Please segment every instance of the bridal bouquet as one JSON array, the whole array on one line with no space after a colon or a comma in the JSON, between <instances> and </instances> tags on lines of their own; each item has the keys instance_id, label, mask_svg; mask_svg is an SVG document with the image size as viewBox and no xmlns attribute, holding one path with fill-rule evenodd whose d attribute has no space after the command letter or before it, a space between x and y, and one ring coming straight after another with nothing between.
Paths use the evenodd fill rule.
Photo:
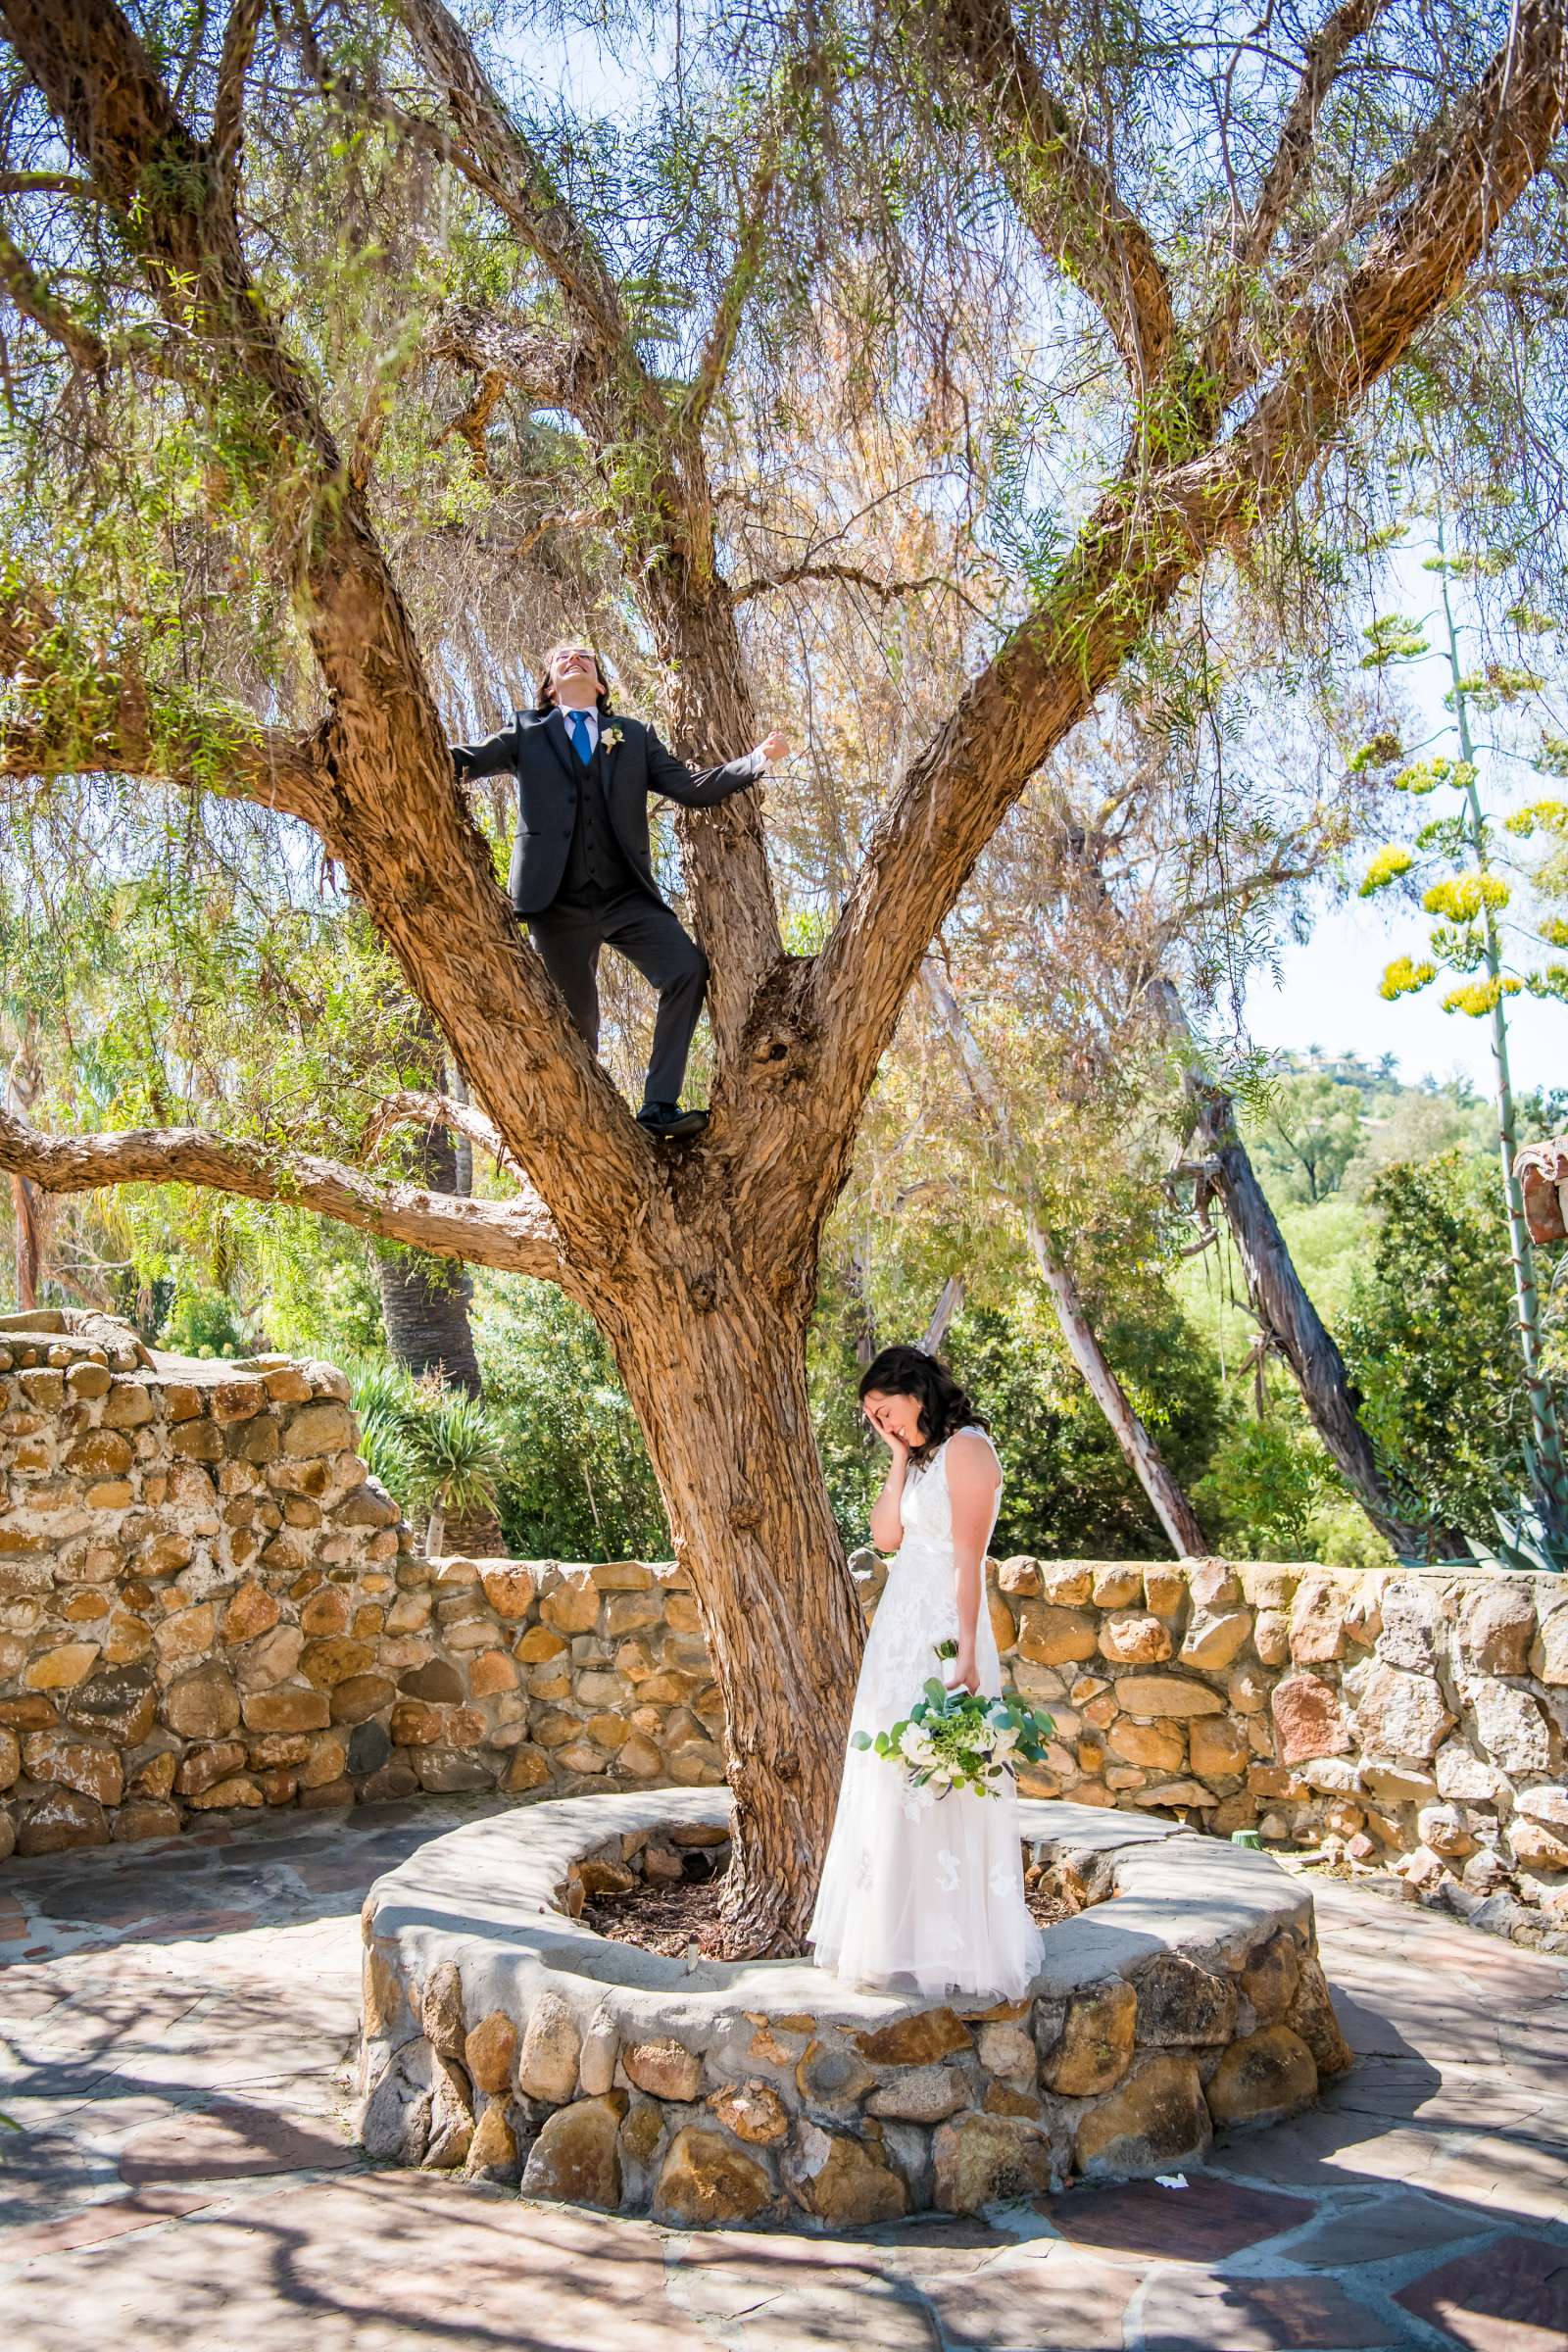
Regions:
<instances>
[{"instance_id":1,"label":"bridal bouquet","mask_svg":"<svg viewBox=\"0 0 1568 2352\"><path fill-rule=\"evenodd\" d=\"M1052 1717L1014 1696L990 1697L948 1687L932 1676L906 1717L885 1731L855 1733L852 1744L903 1765L907 1778L909 1798L919 1811L957 1788L985 1795L999 1794L998 1782L1014 1770L1017 1759L1039 1762L1055 1728ZM936 1645L938 1659L956 1658L958 1644L950 1639Z\"/></svg>"}]
</instances>

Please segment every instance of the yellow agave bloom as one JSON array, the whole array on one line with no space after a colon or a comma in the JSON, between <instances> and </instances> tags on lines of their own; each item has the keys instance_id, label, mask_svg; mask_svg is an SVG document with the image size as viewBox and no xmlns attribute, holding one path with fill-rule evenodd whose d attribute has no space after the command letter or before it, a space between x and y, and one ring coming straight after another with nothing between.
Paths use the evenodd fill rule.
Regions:
<instances>
[{"instance_id":1,"label":"yellow agave bloom","mask_svg":"<svg viewBox=\"0 0 1568 2352\"><path fill-rule=\"evenodd\" d=\"M1478 771L1472 762L1464 760L1453 761L1445 757L1437 757L1430 760L1411 762L1391 779L1393 789L1420 796L1430 794L1445 783L1462 791L1474 782Z\"/></svg>"},{"instance_id":2,"label":"yellow agave bloom","mask_svg":"<svg viewBox=\"0 0 1568 2352\"><path fill-rule=\"evenodd\" d=\"M1414 856L1409 850L1392 844L1377 854L1361 882L1358 896L1370 896L1408 870L1414 863Z\"/></svg>"},{"instance_id":3,"label":"yellow agave bloom","mask_svg":"<svg viewBox=\"0 0 1568 2352\"><path fill-rule=\"evenodd\" d=\"M1436 978L1437 966L1429 961L1414 962L1409 956L1400 956L1388 965L1380 985L1380 994L1385 1000L1393 1001L1405 994L1416 993Z\"/></svg>"},{"instance_id":4,"label":"yellow agave bloom","mask_svg":"<svg viewBox=\"0 0 1568 2352\"><path fill-rule=\"evenodd\" d=\"M1426 911L1459 921L1473 920L1484 906L1499 907L1507 905L1511 896L1508 884L1497 875L1477 873L1457 877L1435 884L1423 895L1422 906Z\"/></svg>"},{"instance_id":5,"label":"yellow agave bloom","mask_svg":"<svg viewBox=\"0 0 1568 2352\"><path fill-rule=\"evenodd\" d=\"M1517 978L1504 978L1497 982L1489 977L1450 990L1442 1002L1445 1012L1462 1012L1472 1017L1480 1017L1490 1012L1502 997L1521 994L1522 984Z\"/></svg>"}]
</instances>

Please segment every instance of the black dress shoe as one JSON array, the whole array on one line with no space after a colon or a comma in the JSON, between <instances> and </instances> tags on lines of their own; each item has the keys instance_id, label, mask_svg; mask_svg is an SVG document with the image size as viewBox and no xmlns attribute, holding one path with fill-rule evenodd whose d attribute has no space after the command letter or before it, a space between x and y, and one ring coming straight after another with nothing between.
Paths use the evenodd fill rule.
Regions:
<instances>
[{"instance_id":1,"label":"black dress shoe","mask_svg":"<svg viewBox=\"0 0 1568 2352\"><path fill-rule=\"evenodd\" d=\"M708 1124L709 1112L702 1109L681 1109L677 1103L648 1103L637 1113L638 1121L650 1135L660 1140L684 1140L695 1136Z\"/></svg>"}]
</instances>

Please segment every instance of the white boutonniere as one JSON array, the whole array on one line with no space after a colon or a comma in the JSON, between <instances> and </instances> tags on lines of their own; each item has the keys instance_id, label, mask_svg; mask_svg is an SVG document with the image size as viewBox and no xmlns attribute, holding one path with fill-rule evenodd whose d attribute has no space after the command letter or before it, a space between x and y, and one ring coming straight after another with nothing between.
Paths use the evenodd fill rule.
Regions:
<instances>
[{"instance_id":1,"label":"white boutonniere","mask_svg":"<svg viewBox=\"0 0 1568 2352\"><path fill-rule=\"evenodd\" d=\"M622 728L612 725L605 733L604 740L607 756L612 756L624 740Z\"/></svg>"}]
</instances>

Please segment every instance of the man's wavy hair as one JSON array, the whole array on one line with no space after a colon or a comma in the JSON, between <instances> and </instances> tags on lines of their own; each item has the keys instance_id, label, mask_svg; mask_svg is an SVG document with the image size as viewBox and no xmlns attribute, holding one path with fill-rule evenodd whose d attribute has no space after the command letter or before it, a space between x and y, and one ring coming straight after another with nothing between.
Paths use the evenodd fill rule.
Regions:
<instances>
[{"instance_id":1,"label":"man's wavy hair","mask_svg":"<svg viewBox=\"0 0 1568 2352\"><path fill-rule=\"evenodd\" d=\"M990 1428L985 1416L974 1407L966 1392L942 1360L911 1345L897 1345L881 1350L860 1379L858 1394L861 1402L872 1392L910 1397L918 1406L922 1436L919 1446L910 1449L910 1467L923 1468L946 1440L962 1427Z\"/></svg>"},{"instance_id":2,"label":"man's wavy hair","mask_svg":"<svg viewBox=\"0 0 1568 2352\"><path fill-rule=\"evenodd\" d=\"M602 719L611 710L612 685L604 660L596 648L584 641L570 638L559 641L548 649L543 659L543 665L537 688L536 712L543 715L556 708L556 693L549 669L557 654L566 650L586 650L592 653L600 681L596 704Z\"/></svg>"}]
</instances>

